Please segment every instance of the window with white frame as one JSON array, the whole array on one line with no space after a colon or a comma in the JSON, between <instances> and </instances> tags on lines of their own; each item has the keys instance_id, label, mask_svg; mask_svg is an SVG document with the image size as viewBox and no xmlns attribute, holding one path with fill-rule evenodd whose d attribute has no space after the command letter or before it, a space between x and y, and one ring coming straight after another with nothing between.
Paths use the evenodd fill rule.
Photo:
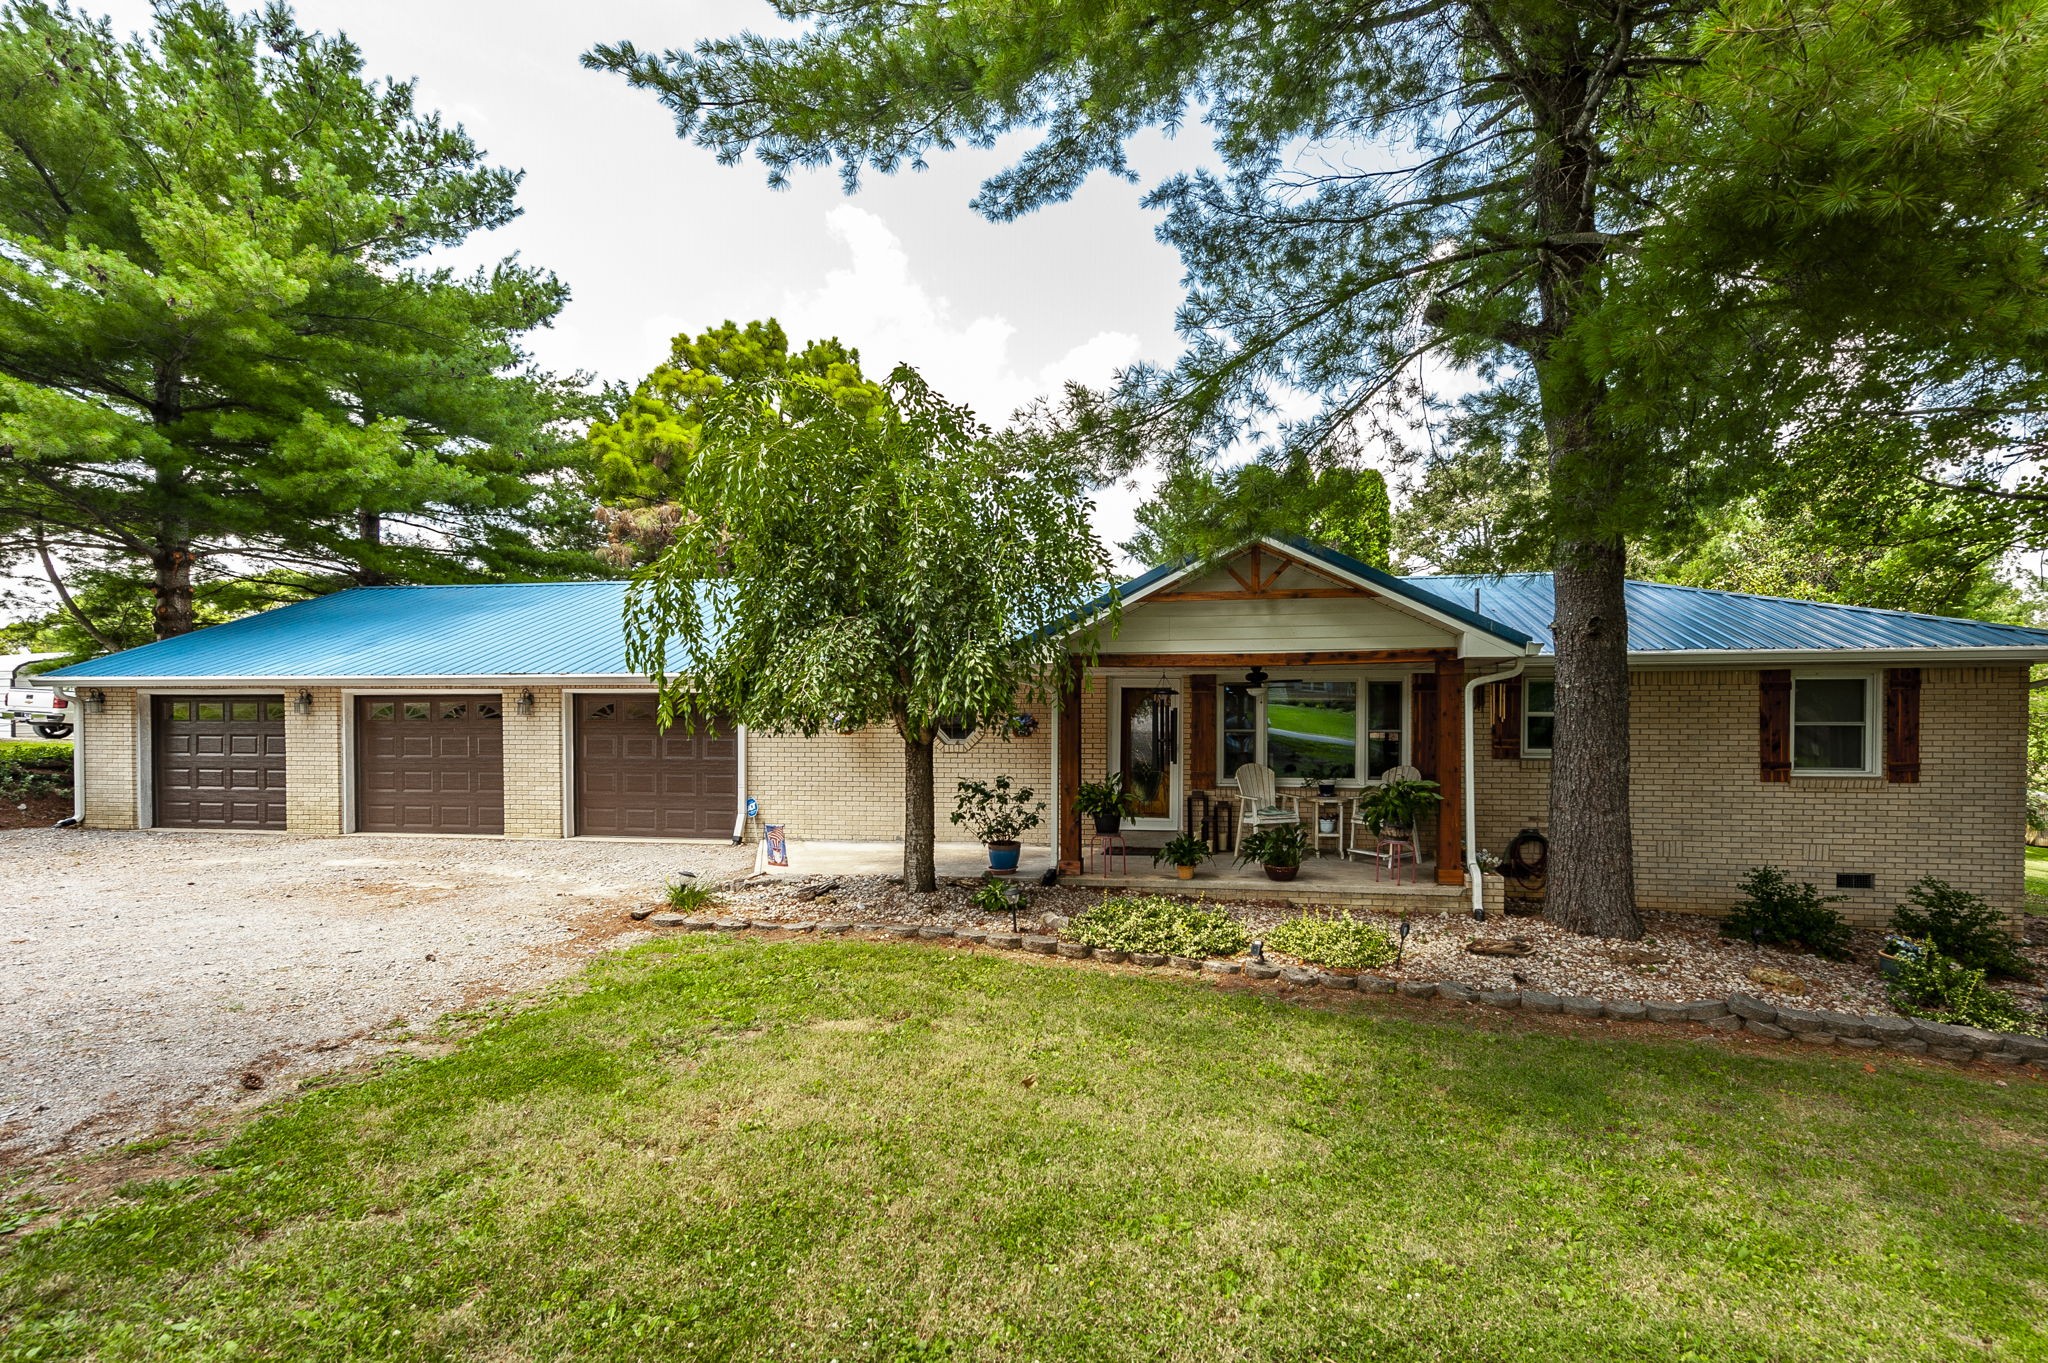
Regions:
<instances>
[{"instance_id":1,"label":"window with white frame","mask_svg":"<svg viewBox=\"0 0 2048 1363\"><path fill-rule=\"evenodd\" d=\"M1219 775L1227 781L1247 762L1269 766L1283 782L1373 780L1405 760L1406 712L1404 682L1399 679L1319 678L1272 682L1258 691L1241 684L1222 684L1218 712Z\"/></svg>"},{"instance_id":2,"label":"window with white frame","mask_svg":"<svg viewBox=\"0 0 2048 1363\"><path fill-rule=\"evenodd\" d=\"M1555 723L1555 679L1530 677L1524 683L1524 705L1521 755L1548 756L1553 748Z\"/></svg>"},{"instance_id":3,"label":"window with white frame","mask_svg":"<svg viewBox=\"0 0 2048 1363\"><path fill-rule=\"evenodd\" d=\"M1874 689L1868 676L1793 676L1792 715L1792 765L1794 773L1812 775L1867 774L1874 768L1873 737L1876 728L1872 711Z\"/></svg>"}]
</instances>

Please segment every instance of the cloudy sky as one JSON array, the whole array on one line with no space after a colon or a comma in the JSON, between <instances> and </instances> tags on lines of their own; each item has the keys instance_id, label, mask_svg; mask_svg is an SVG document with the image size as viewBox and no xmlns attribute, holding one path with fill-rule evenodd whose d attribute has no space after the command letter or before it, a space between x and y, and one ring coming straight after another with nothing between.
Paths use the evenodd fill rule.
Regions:
<instances>
[{"instance_id":1,"label":"cloudy sky","mask_svg":"<svg viewBox=\"0 0 2048 1363\"><path fill-rule=\"evenodd\" d=\"M461 265L515 253L560 275L574 291L571 306L533 348L548 366L632 380L665 355L669 336L731 319L777 316L798 341L831 334L859 348L870 373L910 361L942 391L994 421L1067 379L1101 380L1134 358L1171 359L1178 351L1171 320L1180 297L1178 260L1152 237L1155 217L1138 206L1145 187L1205 151L1200 134L1140 146L1138 185L1097 176L1074 201L1011 224L990 224L967 208L980 178L1006 162L1005 149L945 153L926 172L872 178L850 199L833 173L804 175L790 190L770 191L759 165L726 166L678 138L664 108L617 77L583 70L577 58L594 43L628 38L653 51L778 22L764 0L298 0L305 26L351 35L372 74L418 79L421 103L462 122L498 163L525 170L522 219L451 257ZM85 0L84 9L109 15L122 33L148 27L148 0ZM1132 493L1110 493L1098 508L1098 527L1111 541L1128 533Z\"/></svg>"}]
</instances>

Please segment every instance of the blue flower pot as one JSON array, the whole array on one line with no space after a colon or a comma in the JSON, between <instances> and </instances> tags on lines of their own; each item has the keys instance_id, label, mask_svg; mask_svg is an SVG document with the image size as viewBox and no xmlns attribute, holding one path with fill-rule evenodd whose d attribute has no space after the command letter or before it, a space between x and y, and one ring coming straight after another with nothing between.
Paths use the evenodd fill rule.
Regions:
<instances>
[{"instance_id":1,"label":"blue flower pot","mask_svg":"<svg viewBox=\"0 0 2048 1363\"><path fill-rule=\"evenodd\" d=\"M1021 843L1014 841L994 842L986 844L991 871L1000 874L1014 873L1019 865L1021 850Z\"/></svg>"}]
</instances>

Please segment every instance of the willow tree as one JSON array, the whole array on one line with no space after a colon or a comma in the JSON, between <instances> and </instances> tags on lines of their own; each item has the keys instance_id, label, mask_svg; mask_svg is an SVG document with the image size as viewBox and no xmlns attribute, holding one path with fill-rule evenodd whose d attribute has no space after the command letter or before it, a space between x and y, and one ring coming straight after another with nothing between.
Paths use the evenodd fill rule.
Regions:
<instances>
[{"instance_id":1,"label":"willow tree","mask_svg":"<svg viewBox=\"0 0 2048 1363\"><path fill-rule=\"evenodd\" d=\"M1798 340L1817 317L1832 325L1882 290L1801 292L1813 273L1856 275L1854 250L1890 238L1890 259L1910 258L1912 238L1948 228L1940 155L1922 164L1917 148L1952 146L1960 128L2008 151L1998 188L2029 183L2006 172L2039 152L2028 122L1981 123L1981 103L2003 112L2043 106L2032 12L1994 0L1918 6L1908 0L1619 0L1248 0L1223 6L1179 1L783 0L789 36L739 35L657 55L619 42L585 58L659 94L680 128L730 161L756 153L773 181L836 162L848 186L950 147L1030 134L1036 141L981 187L978 210L1003 220L1067 198L1096 170L1131 177L1126 148L1140 131L1204 120L1223 170L1171 176L1149 198L1186 267L1188 352L1171 372L1131 374L1112 402L1077 404L1068 427L1103 443L1114 463L1228 448L1290 392L1322 396L1320 413L1284 430L1289 445L1320 457L1412 387L1419 364L1468 370L1480 383L1463 414L1494 447L1538 452L1545 465L1536 532L1554 568L1558 719L1551 779L1552 919L1580 931L1636 936L1629 806L1629 698L1623 568L1629 538L1670 517L1672 501L1733 494L1745 477L1766 476L1783 395L1828 357ZM1685 208L1714 190L1721 271L1691 246ZM1773 227L1747 257L1735 248L1747 196ZM1744 344L1756 303L1787 304L1766 347ZM1829 100L1845 62L1866 76L1850 118ZM1843 262L1803 248L1823 219ZM1907 161L1927 173L1888 194L1884 177ZM1861 156L1806 155L1817 146L1855 145ZM1891 74L1907 99L1878 99ZM1714 320L1691 334L1696 305ZM1951 160L1981 173L1984 157Z\"/></svg>"},{"instance_id":2,"label":"willow tree","mask_svg":"<svg viewBox=\"0 0 2048 1363\"><path fill-rule=\"evenodd\" d=\"M668 544L632 581L626 612L630 664L661 681L661 721L696 725L721 716L757 729L811 735L888 724L900 735L904 756L904 879L913 891L935 890L934 734L942 721L1008 725L1020 694L1048 701L1068 681L1066 635L1108 579L1111 564L1089 525L1080 473L1039 444L998 437L932 391L913 369L899 366L880 387L881 401L850 401L846 375L792 369L721 387L693 406L690 441L663 481L676 515Z\"/></svg>"}]
</instances>

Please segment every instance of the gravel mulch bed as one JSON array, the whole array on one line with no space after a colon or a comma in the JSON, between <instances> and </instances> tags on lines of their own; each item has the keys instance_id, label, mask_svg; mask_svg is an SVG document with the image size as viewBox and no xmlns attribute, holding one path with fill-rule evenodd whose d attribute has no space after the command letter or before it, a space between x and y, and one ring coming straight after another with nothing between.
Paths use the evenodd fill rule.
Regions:
<instances>
[{"instance_id":1,"label":"gravel mulch bed","mask_svg":"<svg viewBox=\"0 0 2048 1363\"><path fill-rule=\"evenodd\" d=\"M1709 916L1646 913L1646 936L1637 943L1619 943L1579 936L1536 919L1491 914L1487 923L1474 923L1466 912L1415 914L1401 964L1375 972L1397 980L1458 981L1480 989L1535 989L1566 996L1677 1002L1747 993L1801 1007L1858 1013L1891 1012L1876 968L1881 933L1857 931L1851 960L1841 962L1723 939ZM798 879L749 878L721 896L732 911L758 922L840 920L953 928L1008 929L1009 917L985 915L967 901L978 880L944 880L936 895L907 894L899 881L880 876ZM1025 930L1051 933L1104 895L1104 890L1025 885L1031 904L1022 921ZM1242 918L1254 934L1302 910L1279 904L1213 899L1206 902ZM1532 948L1526 956L1476 956L1466 948L1476 939L1520 939ZM1755 978L1759 969L1796 975L1805 988L1798 992ZM2031 945L2024 950L2048 979L2048 945ZM1293 963L1282 952L1267 953L1276 964ZM1398 919L1373 915L1392 932Z\"/></svg>"}]
</instances>

